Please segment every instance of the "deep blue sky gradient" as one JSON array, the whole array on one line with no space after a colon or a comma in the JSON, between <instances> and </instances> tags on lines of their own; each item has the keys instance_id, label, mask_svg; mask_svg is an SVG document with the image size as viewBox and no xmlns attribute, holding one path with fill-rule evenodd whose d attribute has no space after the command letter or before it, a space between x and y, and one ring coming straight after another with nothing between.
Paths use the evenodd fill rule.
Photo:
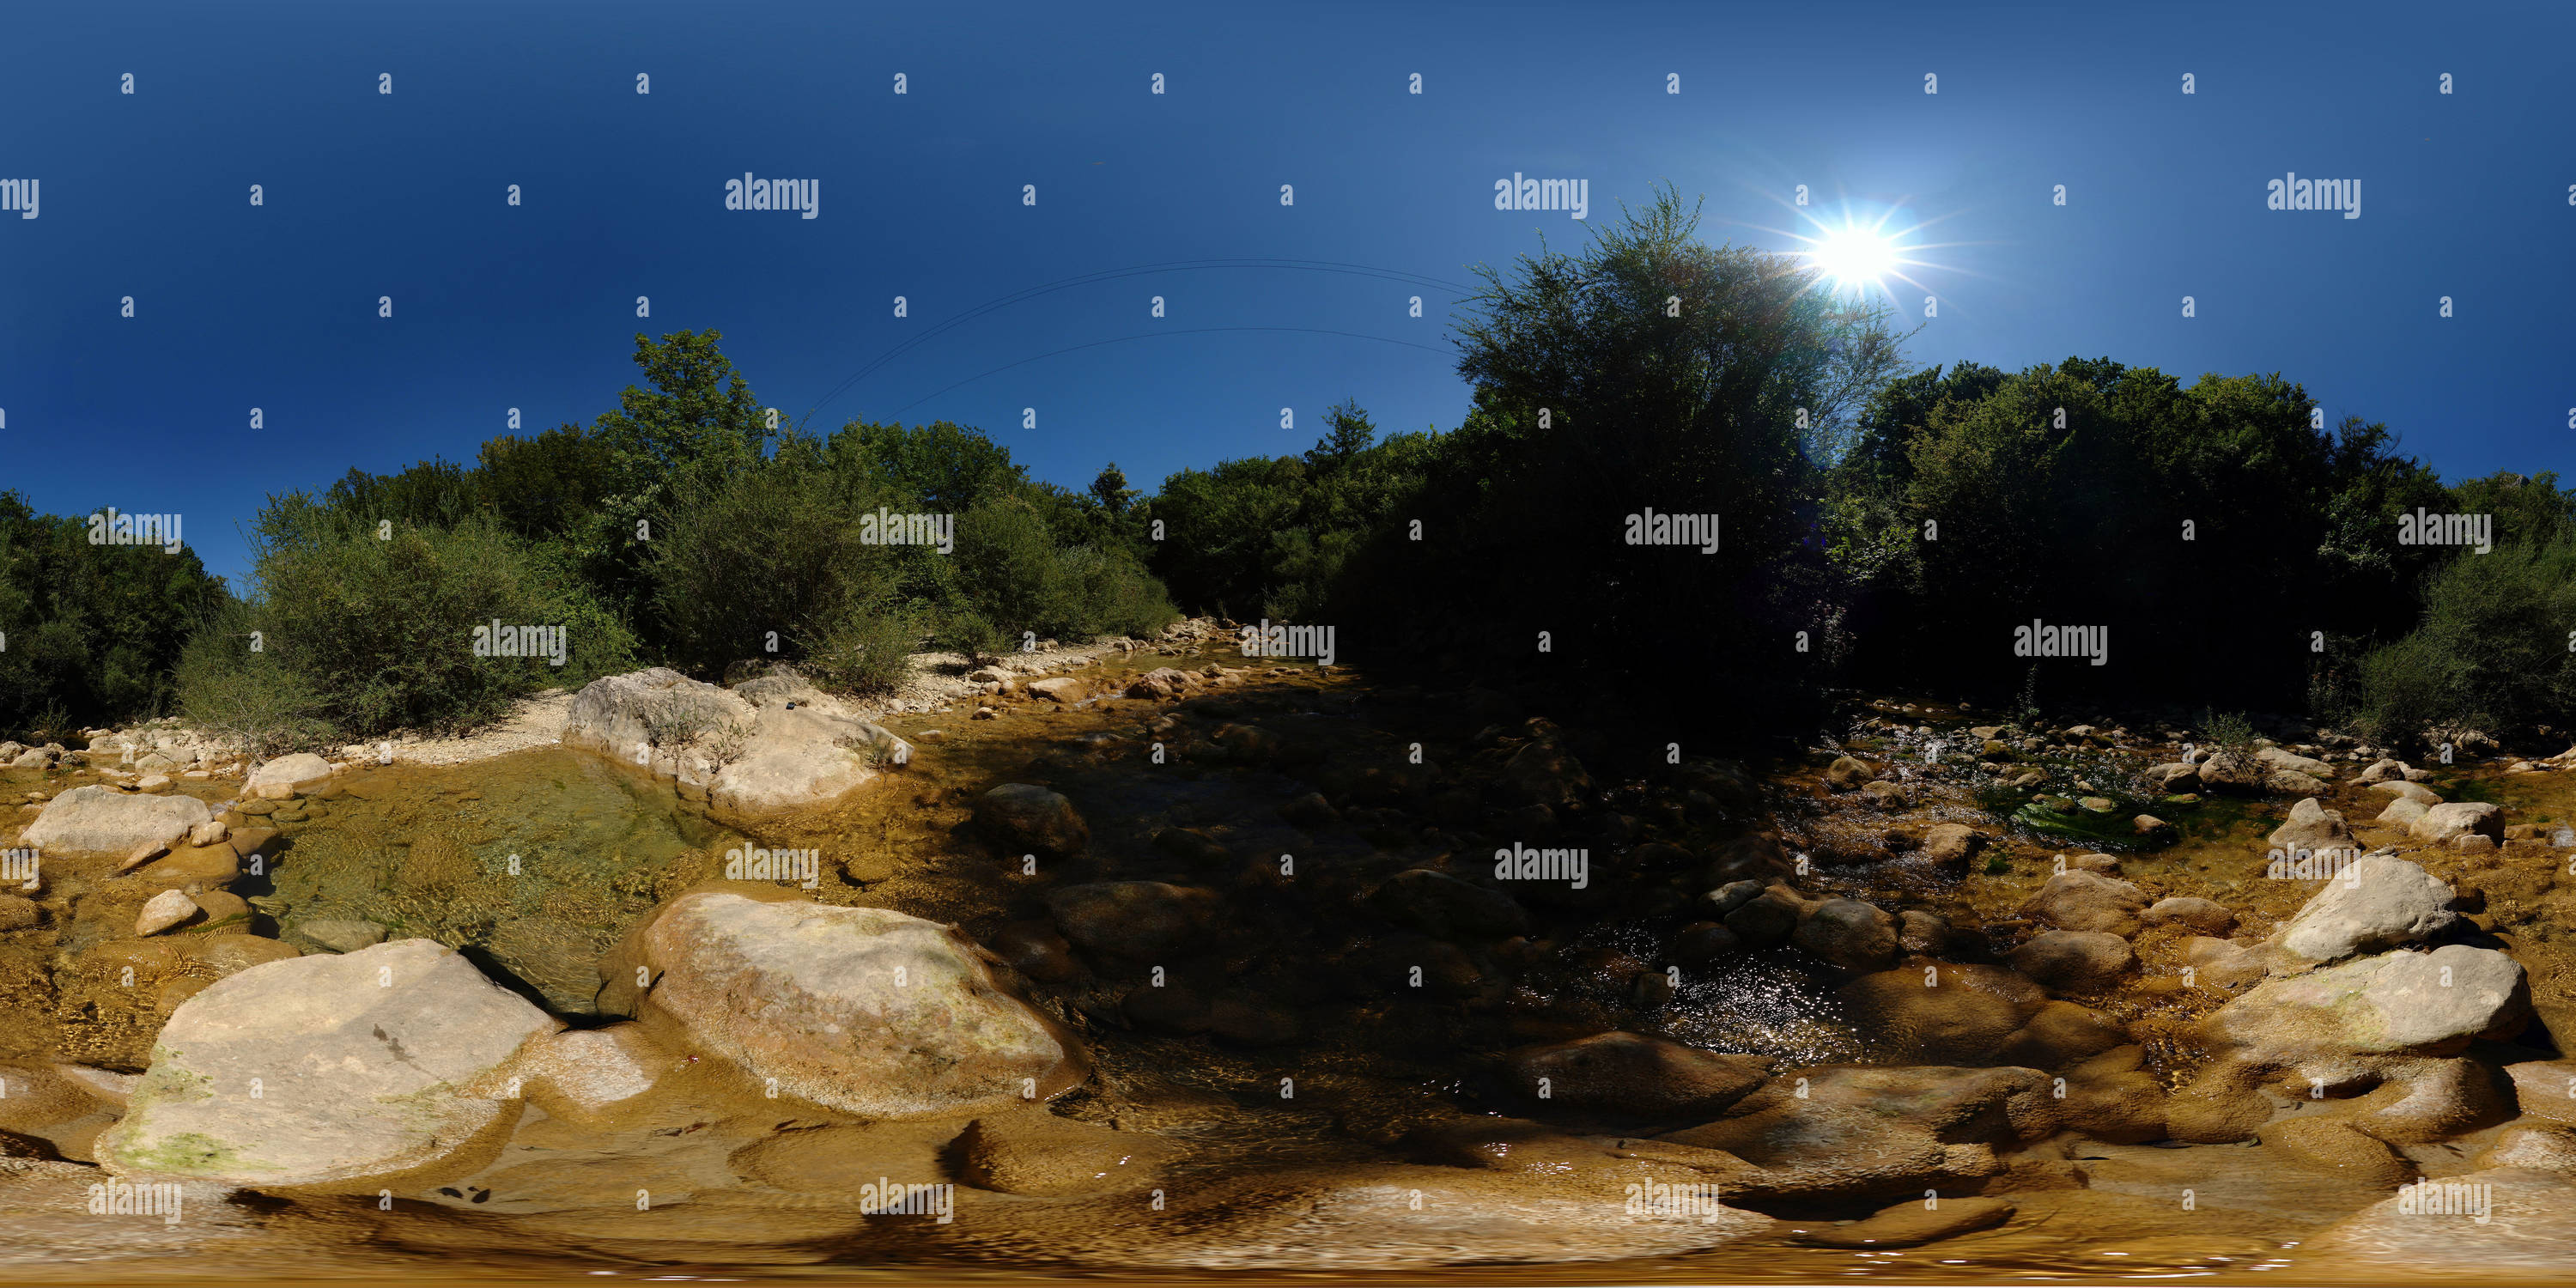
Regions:
<instances>
[{"instance_id":1,"label":"deep blue sky gradient","mask_svg":"<svg viewBox=\"0 0 2576 1288\"><path fill-rule=\"evenodd\" d=\"M1110 458L1148 488L1174 469L1311 446L1325 405L1352 395L1387 429L1453 428L1468 405L1448 338L1451 295L1363 275L1275 269L1174 270L1054 291L957 327L826 401L834 386L893 346L994 297L1087 273L1210 257L1332 261L1466 284L1471 266L1589 237L1566 214L1494 211L1492 183L1513 172L1589 179L1595 225L1663 179L1706 199L1706 236L1792 250L1791 189L1922 229L1939 314L1908 346L1914 360L2021 366L2079 353L2177 373L2282 371L2342 414L2386 421L2447 477L2548 468L2575 475L2576 335L2576 19L2567 5L2078 6L1382 5L1076 7L443 3L65 6L0 13L0 177L42 180L40 218L0 217L0 481L52 512L177 511L211 568L238 581L248 568L241 532L265 495L437 455L467 461L515 405L530 432L603 412L632 378L632 335L713 326L762 399L825 430L855 416L980 425L1043 478L1080 487ZM2286 172L2362 180L2363 217L2266 211L2264 181ZM724 211L722 181L742 173L821 180L821 217Z\"/></svg>"}]
</instances>

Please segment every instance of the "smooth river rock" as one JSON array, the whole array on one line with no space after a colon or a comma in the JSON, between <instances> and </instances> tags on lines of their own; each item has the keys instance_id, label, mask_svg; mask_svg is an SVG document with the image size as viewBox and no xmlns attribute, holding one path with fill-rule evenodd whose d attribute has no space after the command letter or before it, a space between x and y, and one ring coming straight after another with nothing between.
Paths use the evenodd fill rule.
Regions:
<instances>
[{"instance_id":1,"label":"smooth river rock","mask_svg":"<svg viewBox=\"0 0 2576 1288\"><path fill-rule=\"evenodd\" d=\"M170 845L213 818L205 802L185 795L129 795L102 784L73 788L52 799L21 835L21 844L50 853L112 853L124 856L145 845Z\"/></svg>"}]
</instances>

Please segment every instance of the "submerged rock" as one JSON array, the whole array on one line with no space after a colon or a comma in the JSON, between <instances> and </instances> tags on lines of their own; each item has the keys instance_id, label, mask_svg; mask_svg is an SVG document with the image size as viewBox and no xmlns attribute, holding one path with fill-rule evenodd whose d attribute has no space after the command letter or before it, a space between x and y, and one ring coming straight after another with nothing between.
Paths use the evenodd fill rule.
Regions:
<instances>
[{"instance_id":1,"label":"submerged rock","mask_svg":"<svg viewBox=\"0 0 2576 1288\"><path fill-rule=\"evenodd\" d=\"M2020 908L2020 914L2063 930L2102 932L2125 936L2136 933L2140 926L2139 916L2148 902L2142 890L2128 882L2077 869L2056 874Z\"/></svg>"},{"instance_id":2,"label":"submerged rock","mask_svg":"<svg viewBox=\"0 0 2576 1288\"><path fill-rule=\"evenodd\" d=\"M2014 970L2046 986L2064 992L2087 993L2106 989L2137 969L2138 961L2128 942L2117 935L2101 932L2055 930L2041 934L2013 950L2008 959Z\"/></svg>"},{"instance_id":3,"label":"submerged rock","mask_svg":"<svg viewBox=\"0 0 2576 1288\"><path fill-rule=\"evenodd\" d=\"M1202 952L1208 947L1207 938L1220 919L1221 901L1213 891L1147 880L1070 885L1051 892L1046 900L1056 925L1072 943L1093 951L1141 960Z\"/></svg>"},{"instance_id":4,"label":"submerged rock","mask_svg":"<svg viewBox=\"0 0 2576 1288\"><path fill-rule=\"evenodd\" d=\"M1963 1196L1907 1201L1888 1207L1861 1221L1841 1226L1823 1226L1791 1235L1796 1242L1823 1247L1851 1249L1909 1247L1999 1226L2010 1220L2017 1210L2011 1202L1998 1198Z\"/></svg>"},{"instance_id":5,"label":"submerged rock","mask_svg":"<svg viewBox=\"0 0 2576 1288\"><path fill-rule=\"evenodd\" d=\"M327 782L334 772L330 762L314 753L296 753L265 762L244 784L243 795L257 799L284 800L309 791Z\"/></svg>"},{"instance_id":6,"label":"submerged rock","mask_svg":"<svg viewBox=\"0 0 2576 1288\"><path fill-rule=\"evenodd\" d=\"M505 1069L531 1041L554 1033L557 1023L525 1000L488 980L461 956L429 940L406 939L342 956L298 957L255 966L217 981L179 1006L155 1043L153 1063L133 1092L129 1113L97 1142L99 1161L123 1177L203 1179L262 1189L296 1187L371 1190L376 1179L414 1171L455 1155L500 1123L509 1106Z\"/></svg>"},{"instance_id":7,"label":"submerged rock","mask_svg":"<svg viewBox=\"0 0 2576 1288\"><path fill-rule=\"evenodd\" d=\"M1088 825L1066 797L1047 788L1029 784L1003 784L979 796L973 811L976 828L984 837L1008 853L1035 852L1058 858L1079 853L1088 845Z\"/></svg>"},{"instance_id":8,"label":"submerged rock","mask_svg":"<svg viewBox=\"0 0 2576 1288\"><path fill-rule=\"evenodd\" d=\"M1715 1053L1633 1033L1609 1032L1574 1041L1517 1048L1503 1056L1504 1076L1511 1093L1535 1107L1613 1114L1639 1118L1685 1120L1718 1112L1762 1084L1775 1061L1765 1056Z\"/></svg>"},{"instance_id":9,"label":"submerged rock","mask_svg":"<svg viewBox=\"0 0 2576 1288\"><path fill-rule=\"evenodd\" d=\"M777 1093L848 1113L887 1119L973 1115L1049 1098L1081 1077L1084 1061L1070 1037L996 982L984 951L946 926L885 909L836 907L783 899L754 899L727 889L702 889L678 896L632 937L602 972L610 977L638 962L657 975L640 1005L674 1020L692 1044L741 1066L754 1080L776 1079ZM614 1001L603 989L603 1010Z\"/></svg>"},{"instance_id":10,"label":"submerged rock","mask_svg":"<svg viewBox=\"0 0 2576 1288\"><path fill-rule=\"evenodd\" d=\"M960 1179L979 1188L1014 1194L1038 1196L1084 1195L1138 1189L1159 1183L1164 1165L1184 1151L1176 1141L1147 1133L1117 1130L1034 1110L977 1118L956 1141Z\"/></svg>"}]
</instances>

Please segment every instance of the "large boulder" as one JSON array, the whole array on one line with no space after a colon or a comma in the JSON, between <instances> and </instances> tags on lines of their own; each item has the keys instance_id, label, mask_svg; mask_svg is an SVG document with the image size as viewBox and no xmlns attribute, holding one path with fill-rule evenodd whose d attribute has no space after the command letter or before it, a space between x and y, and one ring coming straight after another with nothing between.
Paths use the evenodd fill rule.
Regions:
<instances>
[{"instance_id":1,"label":"large boulder","mask_svg":"<svg viewBox=\"0 0 2576 1288\"><path fill-rule=\"evenodd\" d=\"M1057 858L1080 853L1088 844L1088 825L1066 797L1045 787L1029 784L1002 784L978 797L973 816L977 832L1008 853L1037 852Z\"/></svg>"},{"instance_id":2,"label":"large boulder","mask_svg":"<svg viewBox=\"0 0 2576 1288\"><path fill-rule=\"evenodd\" d=\"M2004 1170L1994 1152L2048 1136L2060 1127L2061 1113L2048 1077L2033 1069L1845 1066L1786 1070L1712 1122L1665 1134L1660 1140L1733 1156L1761 1170L1726 1177L1737 1202L1808 1205L1892 1198L1934 1188L1952 1192Z\"/></svg>"},{"instance_id":3,"label":"large boulder","mask_svg":"<svg viewBox=\"0 0 2576 1288\"><path fill-rule=\"evenodd\" d=\"M2408 828L2412 836L2436 844L2447 844L2464 835L2484 835L2500 845L2503 840L2502 811L2497 805L2481 802L2454 802L2432 806Z\"/></svg>"},{"instance_id":4,"label":"large boulder","mask_svg":"<svg viewBox=\"0 0 2576 1288\"><path fill-rule=\"evenodd\" d=\"M911 747L879 726L849 716L836 703L808 695L789 704L757 689L752 698L689 678L666 667L596 679L575 697L562 729L562 742L673 781L684 797L705 801L717 814L744 819L828 803L910 760Z\"/></svg>"},{"instance_id":5,"label":"large boulder","mask_svg":"<svg viewBox=\"0 0 2576 1288\"><path fill-rule=\"evenodd\" d=\"M181 795L129 795L102 784L67 790L44 805L42 812L22 833L19 844L52 853L112 853L124 856L146 845L170 845L213 817L203 800Z\"/></svg>"},{"instance_id":6,"label":"large boulder","mask_svg":"<svg viewBox=\"0 0 2576 1288\"><path fill-rule=\"evenodd\" d=\"M880 1119L959 1117L1004 1110L1053 1095L1081 1078L1084 1062L1071 1037L996 982L986 953L950 927L885 909L840 907L704 887L676 897L638 931L601 968L613 987L641 965L653 980L637 1011L669 1017L695 1047L731 1061L757 1080L775 1079L776 1092L839 1111ZM601 992L604 1012L623 999Z\"/></svg>"},{"instance_id":7,"label":"large boulder","mask_svg":"<svg viewBox=\"0 0 2576 1288\"><path fill-rule=\"evenodd\" d=\"M1937 866L1955 868L1965 866L1989 841L1986 835L1964 824L1944 823L1933 825L1925 830L1919 853L1927 861Z\"/></svg>"},{"instance_id":8,"label":"large boulder","mask_svg":"<svg viewBox=\"0 0 2576 1288\"><path fill-rule=\"evenodd\" d=\"M2019 914L2059 929L2129 935L2140 929L2140 915L2149 903L2143 891L2129 882L2078 869L2057 873L2019 909Z\"/></svg>"},{"instance_id":9,"label":"large boulder","mask_svg":"<svg viewBox=\"0 0 2576 1288\"><path fill-rule=\"evenodd\" d=\"M2366 855L2319 891L2279 933L2279 946L2307 962L2332 962L2357 953L2374 953L2423 940L2450 928L2459 920L2454 889L2415 864L2390 854Z\"/></svg>"},{"instance_id":10,"label":"large boulder","mask_svg":"<svg viewBox=\"0 0 2576 1288\"><path fill-rule=\"evenodd\" d=\"M2342 812L2325 809L2317 798L2303 798L2294 806L2285 822L2268 835L2267 844L2275 849L2320 851L2353 848L2353 839Z\"/></svg>"},{"instance_id":11,"label":"large boulder","mask_svg":"<svg viewBox=\"0 0 2576 1288\"><path fill-rule=\"evenodd\" d=\"M1714 1053L1628 1032L1609 1032L1574 1041L1517 1048L1503 1055L1503 1075L1510 1093L1538 1109L1552 1108L1646 1119L1688 1120L1714 1115L1763 1083L1774 1061L1767 1056Z\"/></svg>"},{"instance_id":12,"label":"large boulder","mask_svg":"<svg viewBox=\"0 0 2576 1288\"><path fill-rule=\"evenodd\" d=\"M513 1107L507 1076L524 1047L555 1032L557 1023L522 998L488 980L460 955L431 941L409 938L341 956L301 956L250 967L210 985L180 1005L156 1040L152 1065L134 1090L127 1114L96 1143L100 1163L127 1177L207 1180L260 1189L297 1188L372 1191L377 1180L420 1171L490 1139Z\"/></svg>"},{"instance_id":13,"label":"large boulder","mask_svg":"<svg viewBox=\"0 0 2576 1288\"><path fill-rule=\"evenodd\" d=\"M284 800L312 790L326 783L333 774L333 766L321 756L309 753L294 753L265 762L245 783L242 792L246 798Z\"/></svg>"},{"instance_id":14,"label":"large boulder","mask_svg":"<svg viewBox=\"0 0 2576 1288\"><path fill-rule=\"evenodd\" d=\"M2517 1034L2532 1013L2524 970L2503 952L2452 943L2429 952L2398 951L2264 983L2199 1021L2193 1029L2202 1041L2247 1065L2280 1068L2350 1056L2455 1054L2479 1038L2503 1039Z\"/></svg>"}]
</instances>

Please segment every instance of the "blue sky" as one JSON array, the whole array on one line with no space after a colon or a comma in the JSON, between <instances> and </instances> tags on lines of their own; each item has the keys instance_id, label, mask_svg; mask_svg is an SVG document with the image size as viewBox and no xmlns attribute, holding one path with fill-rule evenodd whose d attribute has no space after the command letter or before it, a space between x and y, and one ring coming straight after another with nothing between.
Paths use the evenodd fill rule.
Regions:
<instances>
[{"instance_id":1,"label":"blue sky","mask_svg":"<svg viewBox=\"0 0 2576 1288\"><path fill-rule=\"evenodd\" d=\"M2565 6L2162 6L2149 18L2097 6L1375 5L1076 7L1071 6L452 4L23 7L0 19L0 177L40 180L39 218L0 215L0 476L49 512L178 512L209 567L240 582L247 522L265 495L437 455L467 461L516 406L528 431L597 416L632 378L632 335L714 327L763 400L825 429L857 416L983 426L1043 478L1079 487L1113 458L1143 487L1180 468L1311 446L1325 405L1355 396L1386 429L1453 428L1468 404L1448 340L1451 294L1371 275L1279 267L1163 270L1044 293L955 327L827 398L887 350L996 297L1082 275L1201 259L1305 260L1466 284L1470 266L1589 238L1565 212L1495 211L1492 184L1510 173L1587 179L1595 225L1664 179L1705 200L1704 235L1782 250L1814 230L1783 203L1804 183L1816 214L1924 225L1896 301L1921 328L1910 357L2016 367L2080 353L2178 373L2282 371L2342 414L2385 421L2447 477L2547 468L2574 475L2576 20ZM2264 182L2287 173L2361 181L2362 217L2266 210ZM724 179L742 174L819 180L820 217L723 209Z\"/></svg>"}]
</instances>

